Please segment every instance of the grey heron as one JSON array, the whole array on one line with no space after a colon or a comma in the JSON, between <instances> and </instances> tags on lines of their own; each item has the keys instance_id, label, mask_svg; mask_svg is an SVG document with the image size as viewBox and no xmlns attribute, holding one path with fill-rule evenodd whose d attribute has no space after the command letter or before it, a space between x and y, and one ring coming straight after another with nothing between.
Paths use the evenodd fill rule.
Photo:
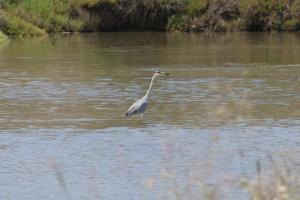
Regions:
<instances>
[{"instance_id":1,"label":"grey heron","mask_svg":"<svg viewBox=\"0 0 300 200\"><path fill-rule=\"evenodd\" d=\"M147 92L145 96L138 100L130 106L130 107L125 114L125 116L131 116L137 114L141 115L139 116L142 117L143 117L143 114L147 108L148 102L147 100L151 89L154 81L158 76L165 75L169 75L168 73L160 72L161 71L156 71L153 76L151 80L151 82Z\"/></svg>"}]
</instances>

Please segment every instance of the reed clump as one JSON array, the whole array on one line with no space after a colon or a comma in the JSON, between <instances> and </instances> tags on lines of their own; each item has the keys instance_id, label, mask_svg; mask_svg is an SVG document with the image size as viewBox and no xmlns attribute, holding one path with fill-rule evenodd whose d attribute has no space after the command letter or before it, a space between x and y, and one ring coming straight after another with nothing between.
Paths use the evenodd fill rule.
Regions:
<instances>
[{"instance_id":1,"label":"reed clump","mask_svg":"<svg viewBox=\"0 0 300 200\"><path fill-rule=\"evenodd\" d=\"M269 157L270 163L270 170L261 170L260 160L256 163L257 169L256 177L248 180L243 183L242 186L248 193L250 199L257 200L275 200L273 199L282 200L292 200L290 199L296 200L300 199L300 193L299 189L300 185L300 178L299 173L293 166L292 162L284 160L278 161L274 161L272 157Z\"/></svg>"},{"instance_id":2,"label":"reed clump","mask_svg":"<svg viewBox=\"0 0 300 200\"><path fill-rule=\"evenodd\" d=\"M272 157L269 157L268 164L264 163L263 167L260 160L256 162L256 173L248 176L244 176L228 178L224 177L223 181L212 184L206 182L210 177L201 177L204 175L197 175L199 172L192 172L193 175L188 177L186 181L185 188L183 189L177 186L171 186L168 191L163 192L169 197L165 199L196 199L215 200L226 199L228 191L232 193L236 192L240 193L239 199L252 200L300 200L300 175L293 163L284 159L274 161ZM200 168L206 172L212 169ZM172 182L172 179L167 181ZM175 176L169 176L173 178Z\"/></svg>"}]
</instances>

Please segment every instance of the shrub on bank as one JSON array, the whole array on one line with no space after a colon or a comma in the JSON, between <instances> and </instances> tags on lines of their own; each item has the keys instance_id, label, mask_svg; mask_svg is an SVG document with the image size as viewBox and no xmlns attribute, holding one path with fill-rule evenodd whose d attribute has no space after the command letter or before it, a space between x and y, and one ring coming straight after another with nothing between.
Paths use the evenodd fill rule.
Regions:
<instances>
[{"instance_id":1,"label":"shrub on bank","mask_svg":"<svg viewBox=\"0 0 300 200\"><path fill-rule=\"evenodd\" d=\"M176 31L185 32L189 31L190 27L190 20L188 16L186 15L172 15L168 20L167 29L170 31Z\"/></svg>"},{"instance_id":2,"label":"shrub on bank","mask_svg":"<svg viewBox=\"0 0 300 200\"><path fill-rule=\"evenodd\" d=\"M213 1L209 1L206 12L203 14L193 19L191 25L191 30L194 31L215 31L213 32L228 31L232 29L233 29L234 22L239 18L240 12L239 14L238 1L236 0L217 0Z\"/></svg>"},{"instance_id":3,"label":"shrub on bank","mask_svg":"<svg viewBox=\"0 0 300 200\"><path fill-rule=\"evenodd\" d=\"M186 21L189 23L184 27L189 26L183 30L194 31L232 31L236 30L241 31L282 31L299 30L300 26L300 0L186 0L184 7L184 15L188 16ZM168 26L169 31L174 29L181 30L184 25L179 25L182 21L177 20L179 24L175 24L176 20L171 16L169 19L173 22ZM180 20L180 17L175 18Z\"/></svg>"},{"instance_id":4,"label":"shrub on bank","mask_svg":"<svg viewBox=\"0 0 300 200\"><path fill-rule=\"evenodd\" d=\"M300 29L300 0L2 0L0 3L0 13L4 12L14 17L10 23L12 28L5 31L9 34L19 35L25 33L25 30L30 30L29 35L35 35L31 32L39 32L36 27L44 30L49 33L66 31L70 32L81 31L128 31L132 30L177 31L296 31ZM19 30L15 27L28 27L28 29ZM16 22L23 25L15 26Z\"/></svg>"},{"instance_id":5,"label":"shrub on bank","mask_svg":"<svg viewBox=\"0 0 300 200\"><path fill-rule=\"evenodd\" d=\"M182 26L184 31L224 31L233 30L237 23L236 22L240 15L239 11L239 7L238 0L186 0L181 13L176 15L178 17L174 18L172 15L169 19L172 23L169 22L168 26L168 30L177 30L182 31ZM185 20L179 20L181 15L185 16Z\"/></svg>"},{"instance_id":6,"label":"shrub on bank","mask_svg":"<svg viewBox=\"0 0 300 200\"><path fill-rule=\"evenodd\" d=\"M145 30L166 31L169 17L177 13L181 13L181 4L179 0L101 0L91 5L90 3L85 3L81 4L82 11L89 14L85 16L90 19L92 19L86 22L89 28L92 25L98 27L98 30L104 31L141 30Z\"/></svg>"},{"instance_id":7,"label":"shrub on bank","mask_svg":"<svg viewBox=\"0 0 300 200\"><path fill-rule=\"evenodd\" d=\"M295 1L291 4L290 9L290 16L292 17L285 22L283 26L284 28L285 29L289 31L295 31L300 30L300 1Z\"/></svg>"},{"instance_id":8,"label":"shrub on bank","mask_svg":"<svg viewBox=\"0 0 300 200\"><path fill-rule=\"evenodd\" d=\"M241 6L241 20L242 18L241 28L242 30L251 31L270 31L274 30L277 31L281 31L285 30L284 25L287 21L292 19L290 8L291 4L292 6L292 1L288 0L254 0L251 4L246 4L244 0L243 4L247 5Z\"/></svg>"}]
</instances>

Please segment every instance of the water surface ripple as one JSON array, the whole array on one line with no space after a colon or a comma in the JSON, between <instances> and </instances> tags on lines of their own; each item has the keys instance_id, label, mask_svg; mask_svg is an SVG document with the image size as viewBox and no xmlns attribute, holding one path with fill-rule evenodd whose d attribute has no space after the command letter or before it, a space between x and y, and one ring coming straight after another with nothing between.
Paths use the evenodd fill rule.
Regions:
<instances>
[{"instance_id":1,"label":"water surface ripple","mask_svg":"<svg viewBox=\"0 0 300 200\"><path fill-rule=\"evenodd\" d=\"M208 34L123 33L100 33L98 34L76 34L68 36L55 35L48 38L23 40L13 38L9 44L0 48L0 192L0 199L116 199L175 199L176 191L185 199L198 199L204 193L198 185L214 186L224 192L221 199L244 199L247 194L243 191L234 187L237 179L246 176L255 177L255 162L260 159L265 170L270 167L266 156L299 150L300 134L300 56L300 33ZM143 96L148 88L154 70L168 71L172 76L157 79L151 92L148 109L143 120L133 118L125 119L123 115L127 108L137 99ZM299 157L295 157L295 162L300 162Z\"/></svg>"}]
</instances>

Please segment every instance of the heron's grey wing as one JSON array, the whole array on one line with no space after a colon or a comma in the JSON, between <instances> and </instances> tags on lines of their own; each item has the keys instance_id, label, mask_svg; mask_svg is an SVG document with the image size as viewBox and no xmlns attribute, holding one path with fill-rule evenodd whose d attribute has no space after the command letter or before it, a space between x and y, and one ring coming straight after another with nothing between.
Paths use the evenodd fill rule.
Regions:
<instances>
[{"instance_id":1,"label":"heron's grey wing","mask_svg":"<svg viewBox=\"0 0 300 200\"><path fill-rule=\"evenodd\" d=\"M138 109L137 108L137 104L136 106L137 102L136 102L133 104L132 105L127 111L125 114L125 116L130 116L137 113Z\"/></svg>"},{"instance_id":2,"label":"heron's grey wing","mask_svg":"<svg viewBox=\"0 0 300 200\"><path fill-rule=\"evenodd\" d=\"M146 101L147 100L141 99L137 101L133 104L132 105L127 111L125 115L126 116L130 116L134 114L141 113L142 113L146 110L148 102Z\"/></svg>"}]
</instances>

